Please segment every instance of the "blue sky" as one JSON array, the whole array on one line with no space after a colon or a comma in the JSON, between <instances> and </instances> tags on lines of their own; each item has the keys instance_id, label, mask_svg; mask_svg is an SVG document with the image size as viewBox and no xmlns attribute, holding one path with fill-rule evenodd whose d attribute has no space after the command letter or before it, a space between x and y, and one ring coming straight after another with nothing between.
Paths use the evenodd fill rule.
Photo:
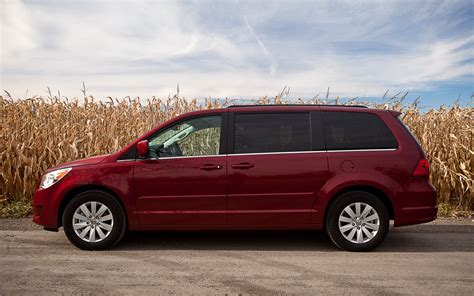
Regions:
<instances>
[{"instance_id":1,"label":"blue sky","mask_svg":"<svg viewBox=\"0 0 474 296\"><path fill-rule=\"evenodd\" d=\"M176 84L180 84L180 93L186 97L249 98L276 94L285 86L291 86L290 97L311 98L318 94L324 97L327 87L331 88L331 96L372 98L382 96L388 88L391 94L409 91L411 99L420 95L425 105L434 106L451 103L460 96L462 103L468 103L473 93L474 29L474 1L177 1L27 1L1 0L1 58L0 87L9 91L16 97L23 98L28 90L28 95L44 95L47 86L67 97L81 97L80 88L84 80L90 94L98 98L132 96L151 97L165 97L176 92Z\"/></svg>"}]
</instances>

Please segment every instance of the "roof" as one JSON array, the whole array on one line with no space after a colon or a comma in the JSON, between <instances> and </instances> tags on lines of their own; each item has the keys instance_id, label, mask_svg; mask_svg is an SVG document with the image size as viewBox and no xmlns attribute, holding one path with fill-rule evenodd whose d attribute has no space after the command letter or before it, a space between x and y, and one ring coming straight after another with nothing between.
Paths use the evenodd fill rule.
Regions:
<instances>
[{"instance_id":1,"label":"roof","mask_svg":"<svg viewBox=\"0 0 474 296\"><path fill-rule=\"evenodd\" d=\"M173 120L177 120L191 115L196 116L202 114L209 114L227 112L283 112L290 111L298 112L321 111L343 111L368 112L372 113L377 112L383 112L387 110L368 108L367 106L357 105L330 105L320 104L322 105L314 104L267 104L263 105L231 105L231 106L213 109L206 109L189 112L184 113L172 119Z\"/></svg>"},{"instance_id":2,"label":"roof","mask_svg":"<svg viewBox=\"0 0 474 296\"><path fill-rule=\"evenodd\" d=\"M264 105L233 105L226 108L229 112L286 112L284 111L293 112L324 111L337 111L345 112L343 111L364 112L380 112L379 109L368 108L367 106L357 105L342 105L310 104L266 104Z\"/></svg>"},{"instance_id":3,"label":"roof","mask_svg":"<svg viewBox=\"0 0 474 296\"><path fill-rule=\"evenodd\" d=\"M260 105L257 104L253 105L233 105L226 107L229 108L237 108L250 107L263 107L261 108L268 107L338 107L363 108L368 108L367 106L359 105L340 105L320 104L266 104Z\"/></svg>"}]
</instances>

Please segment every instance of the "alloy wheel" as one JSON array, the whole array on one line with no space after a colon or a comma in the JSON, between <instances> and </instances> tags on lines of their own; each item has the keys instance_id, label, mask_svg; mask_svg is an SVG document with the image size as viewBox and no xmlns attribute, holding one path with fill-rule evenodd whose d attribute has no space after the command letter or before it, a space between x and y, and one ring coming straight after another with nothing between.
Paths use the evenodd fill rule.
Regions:
<instances>
[{"instance_id":1,"label":"alloy wheel","mask_svg":"<svg viewBox=\"0 0 474 296\"><path fill-rule=\"evenodd\" d=\"M104 240L112 231L114 223L114 218L110 209L105 205L100 202L94 201L90 201L79 206L74 213L72 220L72 226L77 236L84 241L94 243Z\"/></svg>"},{"instance_id":2,"label":"alloy wheel","mask_svg":"<svg viewBox=\"0 0 474 296\"><path fill-rule=\"evenodd\" d=\"M338 222L339 230L346 240L358 244L366 243L370 241L377 235L380 225L380 219L376 210L371 206L363 202L355 202L344 208L339 217Z\"/></svg>"}]
</instances>

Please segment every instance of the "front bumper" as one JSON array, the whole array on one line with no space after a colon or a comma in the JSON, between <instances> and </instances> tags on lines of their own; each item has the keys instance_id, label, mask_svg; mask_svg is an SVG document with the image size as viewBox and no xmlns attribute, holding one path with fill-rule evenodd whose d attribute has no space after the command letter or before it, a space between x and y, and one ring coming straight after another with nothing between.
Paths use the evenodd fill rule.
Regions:
<instances>
[{"instance_id":1,"label":"front bumper","mask_svg":"<svg viewBox=\"0 0 474 296\"><path fill-rule=\"evenodd\" d=\"M60 202L62 199L61 192L59 184L56 184L51 187L46 189L37 189L34 194L33 207L33 222L44 227L46 229L57 229L59 226L58 213Z\"/></svg>"}]
</instances>

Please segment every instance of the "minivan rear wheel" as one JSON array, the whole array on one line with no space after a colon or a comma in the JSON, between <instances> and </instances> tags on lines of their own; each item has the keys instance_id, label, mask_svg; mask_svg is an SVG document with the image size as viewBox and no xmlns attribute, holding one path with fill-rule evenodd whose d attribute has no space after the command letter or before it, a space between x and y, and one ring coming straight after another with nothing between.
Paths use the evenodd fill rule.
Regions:
<instances>
[{"instance_id":1,"label":"minivan rear wheel","mask_svg":"<svg viewBox=\"0 0 474 296\"><path fill-rule=\"evenodd\" d=\"M64 211L62 220L64 231L69 240L76 246L85 250L102 250L112 247L120 241L125 233L126 227L126 223L125 216L121 207L114 197L107 193L99 190L93 190L77 194L67 205Z\"/></svg>"},{"instance_id":2,"label":"minivan rear wheel","mask_svg":"<svg viewBox=\"0 0 474 296\"><path fill-rule=\"evenodd\" d=\"M339 196L331 206L328 212L326 224L326 230L330 238L339 248L350 251L369 251L373 249L383 242L389 230L389 214L383 202L377 197L371 193L359 191L352 191Z\"/></svg>"}]
</instances>

